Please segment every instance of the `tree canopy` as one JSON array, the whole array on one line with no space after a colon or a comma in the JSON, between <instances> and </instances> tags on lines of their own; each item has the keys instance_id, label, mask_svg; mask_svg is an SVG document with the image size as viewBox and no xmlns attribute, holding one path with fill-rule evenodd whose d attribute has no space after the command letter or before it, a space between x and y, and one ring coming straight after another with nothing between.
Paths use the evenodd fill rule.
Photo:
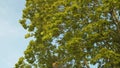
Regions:
<instances>
[{"instance_id":1,"label":"tree canopy","mask_svg":"<svg viewBox=\"0 0 120 68\"><path fill-rule=\"evenodd\" d=\"M26 0L25 9L23 10L23 14L22 18L20 22L24 29L25 29L29 32L25 35L25 38L33 37L34 39L30 41L28 46L26 50L24 52L24 56L19 59L18 63L15 64L15 68L33 68L31 67L38 68L90 68L90 65L96 65L97 63L98 68L119 68L120 66L120 1L118 0Z\"/></svg>"}]
</instances>

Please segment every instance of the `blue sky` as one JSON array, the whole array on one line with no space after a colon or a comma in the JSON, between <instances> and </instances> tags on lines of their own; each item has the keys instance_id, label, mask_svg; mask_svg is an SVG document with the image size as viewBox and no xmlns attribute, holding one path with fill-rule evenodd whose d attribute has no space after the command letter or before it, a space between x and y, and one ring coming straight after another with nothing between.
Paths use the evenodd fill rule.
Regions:
<instances>
[{"instance_id":1,"label":"blue sky","mask_svg":"<svg viewBox=\"0 0 120 68\"><path fill-rule=\"evenodd\" d=\"M29 41L27 40L29 39L24 39L24 34L25 36L26 32L18 22L18 21L21 17L22 15L22 11L24 7L25 3L25 0L0 0L0 68L13 68L14 64L17 62L19 57L23 55L23 53L27 46Z\"/></svg>"}]
</instances>

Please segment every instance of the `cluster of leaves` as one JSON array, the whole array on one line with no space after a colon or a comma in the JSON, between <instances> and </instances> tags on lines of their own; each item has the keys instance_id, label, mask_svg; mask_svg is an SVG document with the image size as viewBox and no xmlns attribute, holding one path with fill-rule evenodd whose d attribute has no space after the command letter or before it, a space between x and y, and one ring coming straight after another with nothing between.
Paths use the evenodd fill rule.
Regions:
<instances>
[{"instance_id":1,"label":"cluster of leaves","mask_svg":"<svg viewBox=\"0 0 120 68\"><path fill-rule=\"evenodd\" d=\"M21 25L27 30L28 30L28 34L25 35L25 38L34 37L34 40L31 40L27 48L24 53L26 55L20 59L17 64L16 62L15 68L21 68L21 66L23 66L22 68L24 68L27 64L28 68L32 67L41 68L53 68L52 64L56 62L58 63L58 67L63 68L85 68L83 67L90 68L91 63L92 64L98 64L99 68L105 67L106 68L115 68L120 67L120 59L119 61L120 55L120 5L120 1L118 0L26 0L26 6L24 10L23 11L23 16L21 20L20 21Z\"/></svg>"}]
</instances>

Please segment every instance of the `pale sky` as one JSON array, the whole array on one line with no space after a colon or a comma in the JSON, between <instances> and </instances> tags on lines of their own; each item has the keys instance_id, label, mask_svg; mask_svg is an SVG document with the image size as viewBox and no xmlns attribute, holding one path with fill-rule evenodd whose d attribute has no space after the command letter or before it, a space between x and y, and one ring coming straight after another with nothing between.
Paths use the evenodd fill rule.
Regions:
<instances>
[{"instance_id":1,"label":"pale sky","mask_svg":"<svg viewBox=\"0 0 120 68\"><path fill-rule=\"evenodd\" d=\"M26 32L18 22L22 15L22 11L24 7L25 3L25 0L0 0L0 68L13 68L15 63L18 61L19 57L23 56L24 51L26 48L28 44L30 39L25 39L24 36L27 32L27 30ZM91 68L96 68L95 66L93 67L92 65Z\"/></svg>"},{"instance_id":2,"label":"pale sky","mask_svg":"<svg viewBox=\"0 0 120 68\"><path fill-rule=\"evenodd\" d=\"M26 47L28 44L28 40L26 39L24 39L24 34L25 36L26 32L18 22L22 15L22 11L24 7L25 3L25 0L0 0L0 68L13 68L15 63L19 60L17 59L22 56Z\"/></svg>"}]
</instances>

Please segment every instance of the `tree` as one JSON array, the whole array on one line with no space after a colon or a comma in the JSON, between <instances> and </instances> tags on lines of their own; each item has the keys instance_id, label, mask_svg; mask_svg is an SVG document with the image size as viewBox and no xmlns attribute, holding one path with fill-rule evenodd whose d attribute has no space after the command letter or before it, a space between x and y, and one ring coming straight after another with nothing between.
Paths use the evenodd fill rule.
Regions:
<instances>
[{"instance_id":1,"label":"tree","mask_svg":"<svg viewBox=\"0 0 120 68\"><path fill-rule=\"evenodd\" d=\"M26 0L26 6L24 10L23 11L23 16L21 20L20 21L21 25L29 32L25 36L25 38L33 37L34 39L30 41L30 42L27 48L24 53L25 55L21 58L23 59L20 58L18 63L15 64L15 68L21 68L21 66L25 67L27 64L28 68L32 67L41 68L50 68L54 67L61 68L90 68L91 63L93 65L97 64L99 68L119 68L120 66L120 37L120 1L118 0ZM51 66L54 65L57 64L57 66Z\"/></svg>"}]
</instances>

